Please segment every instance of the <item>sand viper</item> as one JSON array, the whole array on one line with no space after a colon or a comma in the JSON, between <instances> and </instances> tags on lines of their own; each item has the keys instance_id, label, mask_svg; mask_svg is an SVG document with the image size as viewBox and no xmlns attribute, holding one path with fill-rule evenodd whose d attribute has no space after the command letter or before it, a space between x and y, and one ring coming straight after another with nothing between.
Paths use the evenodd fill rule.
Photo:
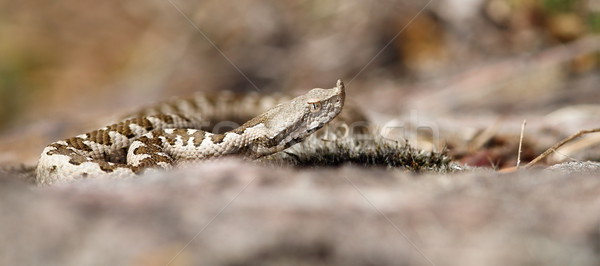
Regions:
<instances>
[{"instance_id":1,"label":"sand viper","mask_svg":"<svg viewBox=\"0 0 600 266\"><path fill-rule=\"evenodd\" d=\"M167 103L156 108L146 110L135 116L118 123L87 133L52 143L43 150L36 169L36 180L38 184L51 184L59 182L67 182L92 176L115 178L136 175L148 169L161 168L168 169L178 162L188 160L198 160L233 154L241 155L251 158L257 158L281 151L302 140L337 117L344 105L345 95L344 83L338 80L335 87L330 89L313 89L306 93L269 109L238 127L223 133L202 130L208 122L213 122L225 113L235 113L240 103L228 106L211 102L207 98L199 97Z\"/></svg>"}]
</instances>

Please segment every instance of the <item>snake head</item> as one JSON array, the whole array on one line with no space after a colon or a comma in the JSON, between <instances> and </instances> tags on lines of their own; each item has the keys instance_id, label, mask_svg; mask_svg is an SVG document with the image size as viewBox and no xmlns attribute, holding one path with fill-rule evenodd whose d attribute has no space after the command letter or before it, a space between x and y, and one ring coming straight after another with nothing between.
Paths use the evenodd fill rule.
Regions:
<instances>
[{"instance_id":1,"label":"snake head","mask_svg":"<svg viewBox=\"0 0 600 266\"><path fill-rule=\"evenodd\" d=\"M316 88L311 90L305 94L297 97L288 102L276 106L242 126L244 130L250 128L259 128L264 133L251 144L249 144L257 157L275 153L303 140L308 136L328 123L336 117L341 111L344 105L345 97L345 89L342 81L338 80L335 87L328 89Z\"/></svg>"},{"instance_id":2,"label":"snake head","mask_svg":"<svg viewBox=\"0 0 600 266\"><path fill-rule=\"evenodd\" d=\"M336 117L341 111L343 107L345 99L345 89L342 80L337 80L336 87L329 89L314 88L307 93L294 99L292 103L299 106L304 105L303 117L302 120L306 121L305 128L308 134L307 135L322 127ZM301 126L298 130L303 130Z\"/></svg>"}]
</instances>

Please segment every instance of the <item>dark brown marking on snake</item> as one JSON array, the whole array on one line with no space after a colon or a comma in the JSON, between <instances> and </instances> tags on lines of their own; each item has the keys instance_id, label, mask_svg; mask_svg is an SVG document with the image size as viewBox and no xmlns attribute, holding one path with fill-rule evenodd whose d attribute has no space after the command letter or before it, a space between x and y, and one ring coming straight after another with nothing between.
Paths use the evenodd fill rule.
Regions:
<instances>
[{"instance_id":1,"label":"dark brown marking on snake","mask_svg":"<svg viewBox=\"0 0 600 266\"><path fill-rule=\"evenodd\" d=\"M232 134L242 135L247 128L250 127L255 126L258 124L263 122L263 121L262 117L261 119L253 119L249 121L243 125L232 130L227 133L224 134L215 134L211 136L211 139L213 143L217 144L222 143L226 135L227 134Z\"/></svg>"},{"instance_id":2,"label":"dark brown marking on snake","mask_svg":"<svg viewBox=\"0 0 600 266\"><path fill-rule=\"evenodd\" d=\"M157 136L153 138L150 138L146 136L142 136L136 141L141 141L144 145L137 148L132 152L136 155L143 154L149 154L156 153L161 151L162 144L160 140Z\"/></svg>"},{"instance_id":3,"label":"dark brown marking on snake","mask_svg":"<svg viewBox=\"0 0 600 266\"><path fill-rule=\"evenodd\" d=\"M189 140L191 136L188 134L187 129L177 129L173 132L175 135L179 135L181 137L183 144L183 146L186 146L189 141Z\"/></svg>"},{"instance_id":4,"label":"dark brown marking on snake","mask_svg":"<svg viewBox=\"0 0 600 266\"><path fill-rule=\"evenodd\" d=\"M225 134L215 134L210 136L213 143L216 144L222 143L225 137Z\"/></svg>"},{"instance_id":5,"label":"dark brown marking on snake","mask_svg":"<svg viewBox=\"0 0 600 266\"><path fill-rule=\"evenodd\" d=\"M111 146L113 143L109 133L112 130L104 129L99 129L86 134L91 141L104 145L109 146Z\"/></svg>"},{"instance_id":6,"label":"dark brown marking on snake","mask_svg":"<svg viewBox=\"0 0 600 266\"><path fill-rule=\"evenodd\" d=\"M128 138L132 138L135 137L135 133L133 132L129 126L133 123L136 123L138 119L132 119L121 123L115 124L112 125L107 128L110 130L115 131L123 135Z\"/></svg>"},{"instance_id":7,"label":"dark brown marking on snake","mask_svg":"<svg viewBox=\"0 0 600 266\"><path fill-rule=\"evenodd\" d=\"M144 154L148 154L150 150L152 150L153 149L147 146L140 146L133 150L133 154L136 155Z\"/></svg>"},{"instance_id":8,"label":"dark brown marking on snake","mask_svg":"<svg viewBox=\"0 0 600 266\"><path fill-rule=\"evenodd\" d=\"M62 154L61 152L65 152L65 154L69 154L73 152L72 150L68 149L66 145L61 144L57 143L53 143L48 146L55 148L53 149L55 150L51 150L46 153L47 155Z\"/></svg>"},{"instance_id":9,"label":"dark brown marking on snake","mask_svg":"<svg viewBox=\"0 0 600 266\"><path fill-rule=\"evenodd\" d=\"M56 148L55 149L47 152L47 155L52 155L56 154L65 155L69 157L70 157L70 159L69 163L70 163L74 165L78 165L91 160L86 156L81 154L69 148L68 146L56 143L54 143L49 146Z\"/></svg>"},{"instance_id":10,"label":"dark brown marking on snake","mask_svg":"<svg viewBox=\"0 0 600 266\"><path fill-rule=\"evenodd\" d=\"M94 161L99 164L100 169L106 172L112 172L119 167L115 164L112 164L108 162L101 160L96 160L98 161Z\"/></svg>"},{"instance_id":11,"label":"dark brown marking on snake","mask_svg":"<svg viewBox=\"0 0 600 266\"><path fill-rule=\"evenodd\" d=\"M142 127L147 131L152 131L154 128L154 126L152 122L145 117L140 117L142 118L138 118L138 122L137 124Z\"/></svg>"},{"instance_id":12,"label":"dark brown marking on snake","mask_svg":"<svg viewBox=\"0 0 600 266\"><path fill-rule=\"evenodd\" d=\"M193 143L195 147L199 147L204 139L206 134L205 133L204 131L198 130L199 131L195 131L192 135L193 139Z\"/></svg>"},{"instance_id":13,"label":"dark brown marking on snake","mask_svg":"<svg viewBox=\"0 0 600 266\"><path fill-rule=\"evenodd\" d=\"M144 169L151 167L155 167L162 162L171 165L173 164L173 160L170 156L166 156L161 154L163 145L161 144L163 143L160 137L166 138L166 135L161 131L156 131L152 133L154 137L142 136L137 140L144 144L133 151L134 155L146 154L150 156L141 160L137 166L131 166L129 167L133 172L137 174L141 173Z\"/></svg>"},{"instance_id":14,"label":"dark brown marking on snake","mask_svg":"<svg viewBox=\"0 0 600 266\"><path fill-rule=\"evenodd\" d=\"M89 152L93 151L92 148L87 145L88 144L83 143L84 139L77 137L73 137L66 140L65 140L69 146L71 146L77 149Z\"/></svg>"},{"instance_id":15,"label":"dark brown marking on snake","mask_svg":"<svg viewBox=\"0 0 600 266\"><path fill-rule=\"evenodd\" d=\"M165 141L171 145L175 145L176 141L176 135L174 134L168 134L164 133L166 134L162 135L165 139Z\"/></svg>"},{"instance_id":16,"label":"dark brown marking on snake","mask_svg":"<svg viewBox=\"0 0 600 266\"><path fill-rule=\"evenodd\" d=\"M157 114L153 116L168 124L173 124L174 122L174 120L172 116L170 115L161 114Z\"/></svg>"},{"instance_id":17,"label":"dark brown marking on snake","mask_svg":"<svg viewBox=\"0 0 600 266\"><path fill-rule=\"evenodd\" d=\"M178 136L182 137L183 145L184 147L187 143L190 137L187 133L187 129L183 129L179 128L178 129L174 129L172 133L169 133L163 132L162 136L164 136L165 140L171 145L175 145Z\"/></svg>"},{"instance_id":18,"label":"dark brown marking on snake","mask_svg":"<svg viewBox=\"0 0 600 266\"><path fill-rule=\"evenodd\" d=\"M149 157L142 160L141 160L139 165L134 167L129 168L137 174L141 173L145 169L158 166L158 164L162 162L171 165L173 164L173 160L171 158L163 156L154 155L154 156Z\"/></svg>"},{"instance_id":19,"label":"dark brown marking on snake","mask_svg":"<svg viewBox=\"0 0 600 266\"><path fill-rule=\"evenodd\" d=\"M150 155L150 156L141 160L137 166L130 166L130 168L134 173L138 174L147 168L152 167L156 167L160 162L165 163L169 165L173 165L173 160L171 157L160 154L161 150L159 146L155 143L161 141L157 138L147 138L141 141L148 141L149 144L140 147L134 150L134 154L146 154Z\"/></svg>"}]
</instances>

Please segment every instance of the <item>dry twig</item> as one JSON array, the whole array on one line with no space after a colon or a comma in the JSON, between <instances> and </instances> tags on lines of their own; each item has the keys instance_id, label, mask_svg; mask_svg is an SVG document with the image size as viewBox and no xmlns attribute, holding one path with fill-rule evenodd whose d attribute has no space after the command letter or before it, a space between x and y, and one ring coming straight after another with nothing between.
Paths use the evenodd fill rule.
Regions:
<instances>
[{"instance_id":1,"label":"dry twig","mask_svg":"<svg viewBox=\"0 0 600 266\"><path fill-rule=\"evenodd\" d=\"M522 126L520 136L518 152L517 159L516 167L517 169L520 165L521 160L522 146L524 134L524 132L526 125L526 120L524 120L522 124Z\"/></svg>"},{"instance_id":2,"label":"dry twig","mask_svg":"<svg viewBox=\"0 0 600 266\"><path fill-rule=\"evenodd\" d=\"M525 168L529 168L541 160L545 158L553 152L554 152L559 148L570 141L574 139L583 135L591 133L600 132L600 128L596 128L594 129L586 130L582 130L564 139L550 148L530 162L525 166Z\"/></svg>"}]
</instances>

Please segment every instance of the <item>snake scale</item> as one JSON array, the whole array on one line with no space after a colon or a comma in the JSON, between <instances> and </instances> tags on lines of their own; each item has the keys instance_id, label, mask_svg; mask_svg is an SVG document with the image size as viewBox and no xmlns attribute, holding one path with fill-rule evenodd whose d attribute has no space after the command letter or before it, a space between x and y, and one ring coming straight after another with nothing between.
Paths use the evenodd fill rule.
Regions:
<instances>
[{"instance_id":1,"label":"snake scale","mask_svg":"<svg viewBox=\"0 0 600 266\"><path fill-rule=\"evenodd\" d=\"M93 176L112 178L132 177L149 169L169 169L179 162L189 160L199 160L235 154L251 158L257 158L279 152L301 141L336 117L344 107L345 95L344 85L339 79L335 87L330 89L315 88L305 94L271 108L238 127L223 133L212 133L201 129L210 120L216 120L219 112L204 112L211 103L205 97L193 98L177 103L171 103L159 108L144 111L137 115L124 121L73 137L52 143L43 150L36 169L36 183L41 184L51 184L68 182ZM219 107L233 110L237 106Z\"/></svg>"}]
</instances>

